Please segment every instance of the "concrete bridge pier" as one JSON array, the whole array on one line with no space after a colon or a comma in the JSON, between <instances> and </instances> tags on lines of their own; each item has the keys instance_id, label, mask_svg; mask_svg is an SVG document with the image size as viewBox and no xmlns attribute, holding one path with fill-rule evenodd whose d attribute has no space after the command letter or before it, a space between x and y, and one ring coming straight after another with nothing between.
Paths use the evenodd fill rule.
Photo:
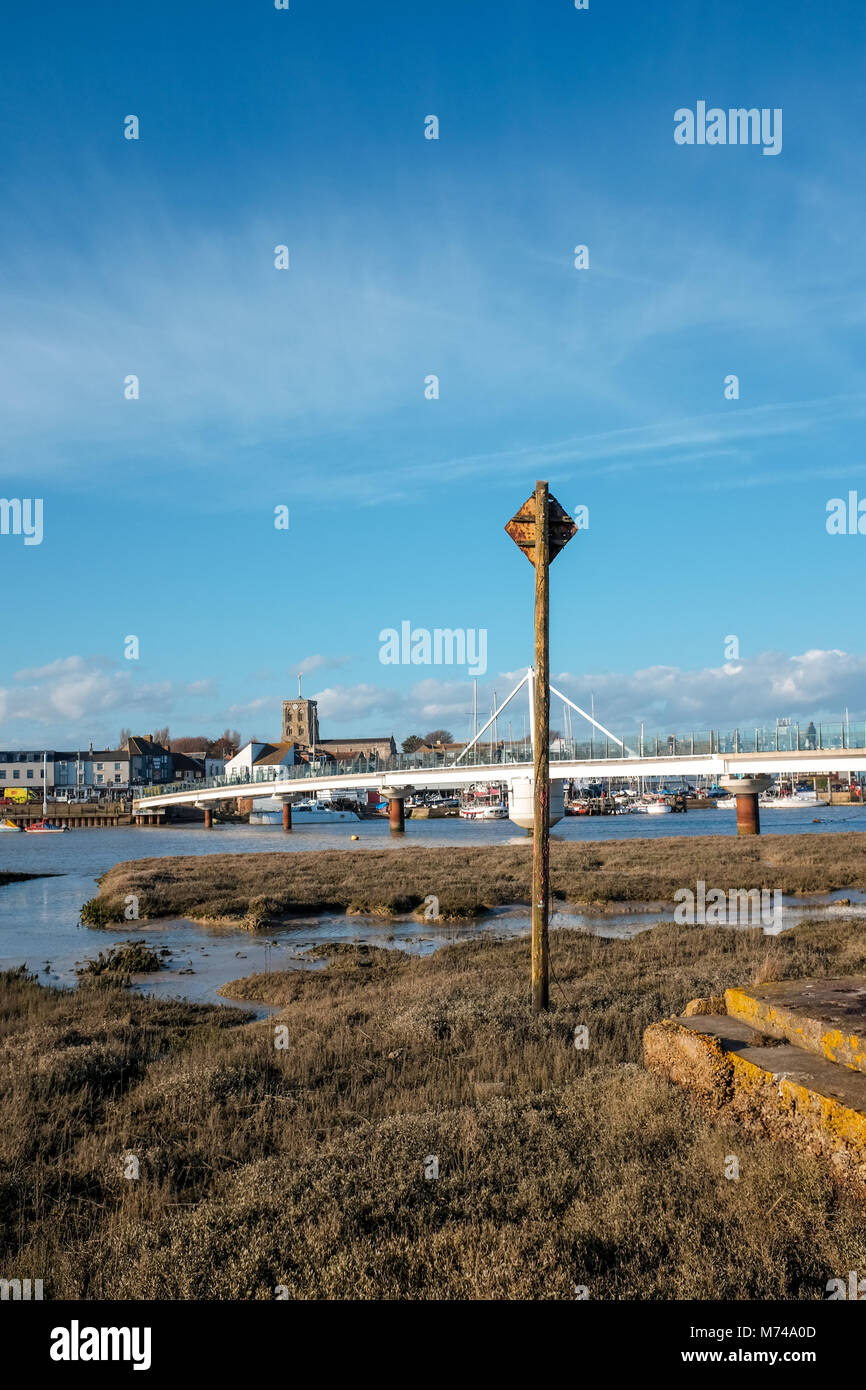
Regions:
<instances>
[{"instance_id":1,"label":"concrete bridge pier","mask_svg":"<svg viewBox=\"0 0 866 1390\"><path fill-rule=\"evenodd\" d=\"M414 788L409 786L389 787L379 789L379 794L389 802L389 821L391 834L405 834L405 799L407 795L411 794Z\"/></svg>"},{"instance_id":2,"label":"concrete bridge pier","mask_svg":"<svg viewBox=\"0 0 866 1390\"><path fill-rule=\"evenodd\" d=\"M767 789L771 784L772 779L764 774L740 777L729 776L720 778L720 785L736 798L737 835L760 835L759 794Z\"/></svg>"},{"instance_id":3,"label":"concrete bridge pier","mask_svg":"<svg viewBox=\"0 0 866 1390\"><path fill-rule=\"evenodd\" d=\"M508 801L509 819L515 824L529 831L533 829L534 815L533 779L529 777L512 777L508 783ZM564 782L559 778L550 781L550 827L555 825L564 817Z\"/></svg>"}]
</instances>

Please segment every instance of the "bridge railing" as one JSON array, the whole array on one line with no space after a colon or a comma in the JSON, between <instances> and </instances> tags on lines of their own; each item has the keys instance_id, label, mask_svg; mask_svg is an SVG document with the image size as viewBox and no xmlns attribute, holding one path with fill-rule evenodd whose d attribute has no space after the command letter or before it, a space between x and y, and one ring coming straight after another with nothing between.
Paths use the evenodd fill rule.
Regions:
<instances>
[{"instance_id":1,"label":"bridge railing","mask_svg":"<svg viewBox=\"0 0 866 1390\"><path fill-rule=\"evenodd\" d=\"M842 720L835 722L798 722L769 726L747 726L727 731L695 731L684 734L648 734L642 731L621 737L621 745L615 739L594 735L588 739L556 739L550 749L551 763L582 761L616 761L629 757L683 757L719 754L866 750L866 722ZM268 783L353 775L444 770L452 766L493 768L532 763L529 740L509 744L476 746L457 761L454 753L401 753L389 758L373 757L334 762L317 759L293 766L271 766L188 782L177 782L136 789L136 796L145 797L192 790L256 786L266 795Z\"/></svg>"}]
</instances>

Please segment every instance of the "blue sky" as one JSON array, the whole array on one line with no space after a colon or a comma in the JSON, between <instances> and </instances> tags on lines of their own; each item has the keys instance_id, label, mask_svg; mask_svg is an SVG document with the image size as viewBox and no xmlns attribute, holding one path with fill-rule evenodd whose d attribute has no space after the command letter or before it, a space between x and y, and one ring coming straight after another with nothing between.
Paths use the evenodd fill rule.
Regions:
<instances>
[{"instance_id":1,"label":"blue sky","mask_svg":"<svg viewBox=\"0 0 866 1390\"><path fill-rule=\"evenodd\" d=\"M552 665L563 686L618 728L724 725L784 715L866 715L866 653L859 582L866 537L827 535L826 502L866 486L863 458L865 272L863 262L863 5L628 3L400 3L183 4L155 2L143 10L110 4L18 8L7 20L2 57L0 256L1 495L44 498L44 542L4 534L0 747L106 741L131 728L273 736L302 666L326 734L468 728L472 680L455 668L382 666L378 633L389 626L486 628L489 653L481 706L531 659L531 570L501 529L542 476L567 510L587 504L591 521L552 570ZM783 148L676 146L673 111L699 102L783 110ZM122 138L127 114L140 117L140 140ZM123 659L126 635L140 637L140 660ZM574 270L574 245L589 246L590 268ZM274 270L274 246L285 243L292 268ZM140 400L123 399L127 374L140 377ZM276 505L290 508L290 530L273 529ZM424 140L426 115L439 116L439 141ZM739 376L740 399L723 398L727 374ZM428 373L440 377L439 400L423 396ZM725 661L725 638L738 637L740 661Z\"/></svg>"}]
</instances>

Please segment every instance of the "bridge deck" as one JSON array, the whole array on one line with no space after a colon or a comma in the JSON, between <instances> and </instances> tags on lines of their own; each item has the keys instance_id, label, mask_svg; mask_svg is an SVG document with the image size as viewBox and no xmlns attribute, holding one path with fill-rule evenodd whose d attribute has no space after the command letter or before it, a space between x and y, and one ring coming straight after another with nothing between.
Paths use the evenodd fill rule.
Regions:
<instances>
[{"instance_id":1,"label":"bridge deck","mask_svg":"<svg viewBox=\"0 0 866 1390\"><path fill-rule=\"evenodd\" d=\"M181 788L170 786L149 788L133 801L135 813L152 812L163 806L252 797L311 794L328 789L372 789L409 786L420 790L464 786L480 781L508 782L532 777L532 762L511 762L423 765L407 755L381 762L378 767L351 765L338 771L304 764L297 767L260 769L253 780L214 778ZM620 777L669 777L796 772L809 776L845 771L866 773L866 747L762 752L707 752L694 754L579 758L551 758L550 775L554 781Z\"/></svg>"}]
</instances>

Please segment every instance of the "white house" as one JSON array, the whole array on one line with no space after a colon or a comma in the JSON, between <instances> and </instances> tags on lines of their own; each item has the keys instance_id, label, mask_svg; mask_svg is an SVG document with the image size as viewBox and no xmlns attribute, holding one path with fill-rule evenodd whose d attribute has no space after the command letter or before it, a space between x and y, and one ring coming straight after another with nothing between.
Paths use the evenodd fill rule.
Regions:
<instances>
[{"instance_id":1,"label":"white house","mask_svg":"<svg viewBox=\"0 0 866 1390\"><path fill-rule=\"evenodd\" d=\"M225 776L242 780L253 780L254 771L265 767L294 766L300 759L298 755L297 746L294 742L283 742L275 745L270 743L250 741L225 763Z\"/></svg>"}]
</instances>

